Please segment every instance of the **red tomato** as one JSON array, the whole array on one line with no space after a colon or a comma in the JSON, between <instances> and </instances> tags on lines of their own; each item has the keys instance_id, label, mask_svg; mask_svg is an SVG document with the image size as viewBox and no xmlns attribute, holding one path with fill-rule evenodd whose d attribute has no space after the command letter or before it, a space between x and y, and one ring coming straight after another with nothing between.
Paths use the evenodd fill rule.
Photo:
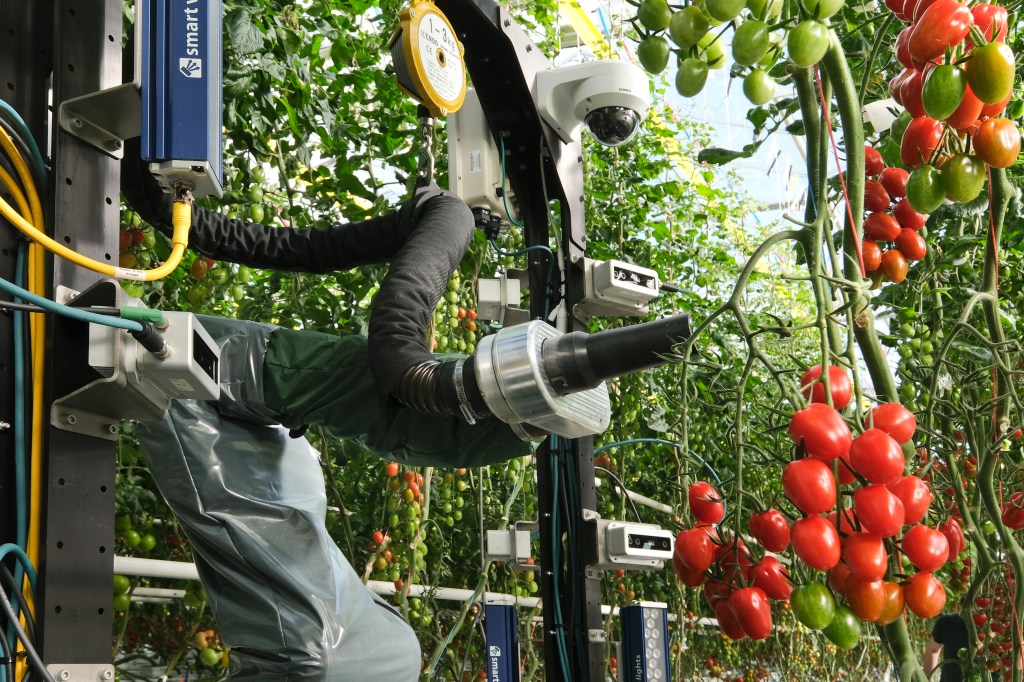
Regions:
<instances>
[{"instance_id":1,"label":"red tomato","mask_svg":"<svg viewBox=\"0 0 1024 682\"><path fill-rule=\"evenodd\" d=\"M972 138L975 151L984 162L993 168L1007 168L1015 162L1020 152L1021 146L1021 135L1019 130L1013 122L1004 118L990 118L980 123Z\"/></svg>"},{"instance_id":2,"label":"red tomato","mask_svg":"<svg viewBox=\"0 0 1024 682\"><path fill-rule=\"evenodd\" d=\"M743 627L731 608L729 600L722 600L713 607L720 627L725 634L731 639L736 640L744 639L747 635Z\"/></svg>"},{"instance_id":3,"label":"red tomato","mask_svg":"<svg viewBox=\"0 0 1024 682\"><path fill-rule=\"evenodd\" d=\"M878 180L869 179L865 181L864 196L864 207L866 211L873 212L885 211L889 206L890 202L890 198L884 187Z\"/></svg>"},{"instance_id":4,"label":"red tomato","mask_svg":"<svg viewBox=\"0 0 1024 682\"><path fill-rule=\"evenodd\" d=\"M850 451L850 460L856 470L869 481L882 484L893 483L904 473L906 462L900 445L885 432L877 428L870 428L854 439Z\"/></svg>"},{"instance_id":5,"label":"red tomato","mask_svg":"<svg viewBox=\"0 0 1024 682\"><path fill-rule=\"evenodd\" d=\"M886 574L888 557L882 538L870 532L858 532L850 535L844 539L842 549L842 560L850 569L853 574L864 580L871 582L881 580Z\"/></svg>"},{"instance_id":6,"label":"red tomato","mask_svg":"<svg viewBox=\"0 0 1024 682\"><path fill-rule=\"evenodd\" d=\"M916 418L913 413L899 403L887 403L876 406L872 411L872 421L873 427L884 431L894 438L901 445L911 441L916 430Z\"/></svg>"},{"instance_id":7,"label":"red tomato","mask_svg":"<svg viewBox=\"0 0 1024 682\"><path fill-rule=\"evenodd\" d=\"M712 524L720 522L724 518L725 510L719 493L707 481L699 481L689 485L688 497L690 509L694 517L703 522Z\"/></svg>"},{"instance_id":8,"label":"red tomato","mask_svg":"<svg viewBox=\"0 0 1024 682\"><path fill-rule=\"evenodd\" d=\"M881 625L887 625L893 622L903 613L904 607L904 598L902 586L898 583L891 581L885 581L885 603L882 612L875 622Z\"/></svg>"},{"instance_id":9,"label":"red tomato","mask_svg":"<svg viewBox=\"0 0 1024 682\"><path fill-rule=\"evenodd\" d=\"M757 587L746 587L734 591L729 598L729 606L746 635L755 640L763 639L771 635L772 625L772 618L770 606L767 596L763 590Z\"/></svg>"},{"instance_id":10,"label":"red tomato","mask_svg":"<svg viewBox=\"0 0 1024 682\"><path fill-rule=\"evenodd\" d=\"M891 167L883 170L879 177L879 181L890 197L894 199L902 198L906 196L906 184L909 174L904 168Z\"/></svg>"},{"instance_id":11,"label":"red tomato","mask_svg":"<svg viewBox=\"0 0 1024 682\"><path fill-rule=\"evenodd\" d=\"M903 282L908 274L909 265L906 258L898 248L894 248L883 253L880 268L887 279L895 283Z\"/></svg>"},{"instance_id":12,"label":"red tomato","mask_svg":"<svg viewBox=\"0 0 1024 682\"><path fill-rule=\"evenodd\" d=\"M924 518L927 513L932 496L927 484L917 476L909 475L900 478L894 483L887 486L902 502L905 514L904 523L910 525L918 523Z\"/></svg>"},{"instance_id":13,"label":"red tomato","mask_svg":"<svg viewBox=\"0 0 1024 682\"><path fill-rule=\"evenodd\" d=\"M881 155L877 150L870 146L865 146L865 171L867 176L875 176L879 174L885 166Z\"/></svg>"},{"instance_id":14,"label":"red tomato","mask_svg":"<svg viewBox=\"0 0 1024 682\"><path fill-rule=\"evenodd\" d=\"M916 0L912 7L905 8L910 23L916 23L930 6L934 4L935 0Z\"/></svg>"},{"instance_id":15,"label":"red tomato","mask_svg":"<svg viewBox=\"0 0 1024 682\"><path fill-rule=\"evenodd\" d=\"M374 532L372 536L373 542L377 545L382 545L385 539L385 536L383 532L378 530Z\"/></svg>"},{"instance_id":16,"label":"red tomato","mask_svg":"<svg viewBox=\"0 0 1024 682\"><path fill-rule=\"evenodd\" d=\"M873 239L865 238L862 242L862 256L864 264L865 272L871 272L875 271L879 268L881 260L881 249Z\"/></svg>"},{"instance_id":17,"label":"red tomato","mask_svg":"<svg viewBox=\"0 0 1024 682\"><path fill-rule=\"evenodd\" d=\"M848 453L852 438L849 428L839 412L827 405L820 403L811 403L808 407L795 413L789 425L789 431L793 440L798 446L802 444L805 452L812 457L824 460L830 460Z\"/></svg>"},{"instance_id":18,"label":"red tomato","mask_svg":"<svg viewBox=\"0 0 1024 682\"><path fill-rule=\"evenodd\" d=\"M901 65L908 69L914 69L913 59L909 51L909 40L914 28L913 26L908 26L901 31L896 40L895 47L896 56Z\"/></svg>"},{"instance_id":19,"label":"red tomato","mask_svg":"<svg viewBox=\"0 0 1024 682\"><path fill-rule=\"evenodd\" d=\"M877 241L892 241L898 236L901 228L899 223L895 217L888 213L884 212L876 212L870 214L864 221L863 226L867 236Z\"/></svg>"},{"instance_id":20,"label":"red tomato","mask_svg":"<svg viewBox=\"0 0 1024 682\"><path fill-rule=\"evenodd\" d=\"M1001 516L1004 524L1012 530L1019 530L1024 529L1024 493L1016 492L1011 496L1010 500L1003 503Z\"/></svg>"},{"instance_id":21,"label":"red tomato","mask_svg":"<svg viewBox=\"0 0 1024 682\"><path fill-rule=\"evenodd\" d=\"M954 518L938 526L938 530L946 537L949 544L949 556L951 560L955 560L966 547L966 541L962 529L959 524Z\"/></svg>"},{"instance_id":22,"label":"red tomato","mask_svg":"<svg viewBox=\"0 0 1024 682\"><path fill-rule=\"evenodd\" d=\"M838 483L845 485L851 484L857 481L856 471L849 459L849 454L847 453L839 457L838 474Z\"/></svg>"},{"instance_id":23,"label":"red tomato","mask_svg":"<svg viewBox=\"0 0 1024 682\"><path fill-rule=\"evenodd\" d=\"M683 529L676 535L673 553L688 570L701 573L709 568L715 559L715 546L710 537L701 529Z\"/></svg>"},{"instance_id":24,"label":"red tomato","mask_svg":"<svg viewBox=\"0 0 1024 682\"><path fill-rule=\"evenodd\" d=\"M396 477L399 471L399 466L397 462L389 462L386 467L386 472L388 476L393 478Z\"/></svg>"},{"instance_id":25,"label":"red tomato","mask_svg":"<svg viewBox=\"0 0 1024 682\"><path fill-rule=\"evenodd\" d=\"M841 550L839 536L834 526L821 516L807 516L795 521L792 527L792 542L795 554L805 563L812 568L824 571L831 569L839 563Z\"/></svg>"},{"instance_id":26,"label":"red tomato","mask_svg":"<svg viewBox=\"0 0 1024 682\"><path fill-rule=\"evenodd\" d=\"M924 78L924 71L914 70L900 82L900 98L905 109L914 117L918 117L926 115L922 97Z\"/></svg>"},{"instance_id":27,"label":"red tomato","mask_svg":"<svg viewBox=\"0 0 1024 682\"><path fill-rule=\"evenodd\" d=\"M784 515L773 507L764 512L752 515L750 519L750 531L752 536L757 539L766 550L778 553L783 551L790 545L790 527Z\"/></svg>"},{"instance_id":28,"label":"red tomato","mask_svg":"<svg viewBox=\"0 0 1024 682\"><path fill-rule=\"evenodd\" d=\"M754 586L760 588L770 599L782 601L789 599L793 587L789 580L788 572L778 559L772 556L765 556L751 571L751 576Z\"/></svg>"},{"instance_id":29,"label":"red tomato","mask_svg":"<svg viewBox=\"0 0 1024 682\"><path fill-rule=\"evenodd\" d=\"M980 119L999 117L1005 109L1012 95L1012 93L1002 100L993 104L983 104L981 111L977 118Z\"/></svg>"},{"instance_id":30,"label":"red tomato","mask_svg":"<svg viewBox=\"0 0 1024 682\"><path fill-rule=\"evenodd\" d=\"M914 566L921 571L932 572L942 567L948 559L949 553L949 543L945 536L939 531L923 525L914 525L904 534L901 544L901 549Z\"/></svg>"},{"instance_id":31,"label":"red tomato","mask_svg":"<svg viewBox=\"0 0 1024 682\"><path fill-rule=\"evenodd\" d=\"M881 616L885 606L886 596L884 581L880 580L870 581L854 574L846 582L846 597L849 604L859 619L864 622L874 622Z\"/></svg>"},{"instance_id":32,"label":"red tomato","mask_svg":"<svg viewBox=\"0 0 1024 682\"><path fill-rule=\"evenodd\" d=\"M988 42L1005 42L1008 30L1008 13L1006 7L985 3L975 5L972 11L973 20ZM968 35L967 46L968 50L973 47L973 43ZM995 30L995 37L993 40L993 30Z\"/></svg>"},{"instance_id":33,"label":"red tomato","mask_svg":"<svg viewBox=\"0 0 1024 682\"><path fill-rule=\"evenodd\" d=\"M918 116L911 121L904 133L901 143L901 159L905 167L917 168L924 164L928 163L942 136L942 124L926 116ZM965 94L965 102L968 95Z\"/></svg>"},{"instance_id":34,"label":"red tomato","mask_svg":"<svg viewBox=\"0 0 1024 682\"><path fill-rule=\"evenodd\" d=\"M902 107L902 99L900 94L903 81L911 75L914 70L908 68L895 76L888 82L888 87L891 97Z\"/></svg>"},{"instance_id":35,"label":"red tomato","mask_svg":"<svg viewBox=\"0 0 1024 682\"><path fill-rule=\"evenodd\" d=\"M798 509L807 514L817 514L825 512L833 508L836 501L836 485L830 467L820 460L810 457L790 462L785 468L782 475L782 486L785 493Z\"/></svg>"},{"instance_id":36,"label":"red tomato","mask_svg":"<svg viewBox=\"0 0 1024 682\"><path fill-rule=\"evenodd\" d=\"M842 368L829 365L828 375L834 408L843 409L849 404L852 394L852 384L848 375ZM802 374L800 381L801 390L805 398L814 403L826 403L825 386L818 380L821 376L821 364L812 367Z\"/></svg>"},{"instance_id":37,"label":"red tomato","mask_svg":"<svg viewBox=\"0 0 1024 682\"><path fill-rule=\"evenodd\" d=\"M926 217L915 210L906 199L902 199L893 206L892 212L902 228L918 231L926 225Z\"/></svg>"},{"instance_id":38,"label":"red tomato","mask_svg":"<svg viewBox=\"0 0 1024 682\"><path fill-rule=\"evenodd\" d=\"M700 586L703 582L705 574L703 571L693 571L683 565L678 554L673 553L673 567L678 579L686 586L695 588Z\"/></svg>"},{"instance_id":39,"label":"red tomato","mask_svg":"<svg viewBox=\"0 0 1024 682\"><path fill-rule=\"evenodd\" d=\"M902 502L883 485L879 484L874 484L857 489L854 493L854 503L858 518L863 528L882 537L890 537L898 533L903 526L904 512Z\"/></svg>"},{"instance_id":40,"label":"red tomato","mask_svg":"<svg viewBox=\"0 0 1024 682\"><path fill-rule=\"evenodd\" d=\"M954 113L945 119L946 124L958 131L965 131L972 127L981 115L985 104L975 95L970 85L968 84L960 104Z\"/></svg>"},{"instance_id":41,"label":"red tomato","mask_svg":"<svg viewBox=\"0 0 1024 682\"><path fill-rule=\"evenodd\" d=\"M917 231L907 228L903 228L896 240L896 246L908 261L918 261L923 259L927 253L927 245L924 239Z\"/></svg>"},{"instance_id":42,"label":"red tomato","mask_svg":"<svg viewBox=\"0 0 1024 682\"><path fill-rule=\"evenodd\" d=\"M908 43L908 50L914 58L923 61L929 61L944 54L947 48L955 47L965 38L974 22L970 9L956 0L936 0L922 12L919 6L915 11L915 26Z\"/></svg>"},{"instance_id":43,"label":"red tomato","mask_svg":"<svg viewBox=\"0 0 1024 682\"><path fill-rule=\"evenodd\" d=\"M852 508L846 507L842 509L841 516L837 516L837 511L830 511L826 516L827 521L832 525L836 527L838 532L844 536L858 532L855 512Z\"/></svg>"},{"instance_id":44,"label":"red tomato","mask_svg":"<svg viewBox=\"0 0 1024 682\"><path fill-rule=\"evenodd\" d=\"M715 560L726 576L732 579L737 567L741 569L744 579L748 579L750 570L753 565L753 560L742 539L735 542L725 542L717 547L715 555Z\"/></svg>"},{"instance_id":45,"label":"red tomato","mask_svg":"<svg viewBox=\"0 0 1024 682\"><path fill-rule=\"evenodd\" d=\"M837 594L845 596L847 583L852 574L849 568L843 564L839 563L828 571L828 582L830 586Z\"/></svg>"},{"instance_id":46,"label":"red tomato","mask_svg":"<svg viewBox=\"0 0 1024 682\"><path fill-rule=\"evenodd\" d=\"M928 572L920 572L910 577L903 591L906 605L914 614L923 619L932 618L941 612L946 600L946 592L941 582Z\"/></svg>"}]
</instances>

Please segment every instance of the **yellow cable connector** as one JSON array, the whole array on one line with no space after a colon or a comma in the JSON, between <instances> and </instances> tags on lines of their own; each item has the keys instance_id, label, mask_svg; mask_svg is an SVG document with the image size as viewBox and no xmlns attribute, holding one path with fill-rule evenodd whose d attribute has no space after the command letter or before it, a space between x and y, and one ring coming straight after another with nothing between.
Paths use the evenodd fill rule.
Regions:
<instances>
[{"instance_id":1,"label":"yellow cable connector","mask_svg":"<svg viewBox=\"0 0 1024 682\"><path fill-rule=\"evenodd\" d=\"M152 270L142 270L123 268L89 258L52 239L42 230L20 214L4 199L0 196L0 214L23 233L38 244L57 255L82 267L107 276L134 281L153 281L164 277L173 272L180 262L186 248L191 221L191 191L184 190L179 192L175 202L173 223L172 252L164 264ZM0 128L0 145L14 164L28 195L33 215L28 217L41 224L42 210L35 208L37 192L24 160L6 131Z\"/></svg>"}]
</instances>

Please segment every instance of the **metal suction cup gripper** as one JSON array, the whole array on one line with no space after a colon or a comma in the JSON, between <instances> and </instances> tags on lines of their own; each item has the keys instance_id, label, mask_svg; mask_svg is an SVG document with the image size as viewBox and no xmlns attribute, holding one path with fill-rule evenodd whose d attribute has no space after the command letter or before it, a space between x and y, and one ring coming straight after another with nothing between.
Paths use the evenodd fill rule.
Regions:
<instances>
[{"instance_id":1,"label":"metal suction cup gripper","mask_svg":"<svg viewBox=\"0 0 1024 682\"><path fill-rule=\"evenodd\" d=\"M688 315L681 315L658 321L590 334L582 333L565 334L538 320L502 329L496 334L484 337L471 360L475 388L492 414L509 424L524 424L568 438L577 438L604 432L610 421L611 407L605 380L657 366L668 361L674 345L688 338L691 332Z\"/></svg>"},{"instance_id":2,"label":"metal suction cup gripper","mask_svg":"<svg viewBox=\"0 0 1024 682\"><path fill-rule=\"evenodd\" d=\"M591 334L576 332L549 339L544 342L541 353L545 371L554 388L561 396L596 387L606 380L662 365L669 360L674 346L691 336L690 316L684 314L646 323L607 330Z\"/></svg>"}]
</instances>

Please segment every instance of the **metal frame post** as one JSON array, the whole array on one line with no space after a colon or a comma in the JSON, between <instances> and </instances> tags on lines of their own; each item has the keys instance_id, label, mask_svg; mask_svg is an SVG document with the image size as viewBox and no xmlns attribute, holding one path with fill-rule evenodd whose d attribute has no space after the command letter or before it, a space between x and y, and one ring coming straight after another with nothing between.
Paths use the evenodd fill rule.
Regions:
<instances>
[{"instance_id":1,"label":"metal frame post","mask_svg":"<svg viewBox=\"0 0 1024 682\"><path fill-rule=\"evenodd\" d=\"M568 332L586 330L586 325L573 317L573 307L583 298L584 282L583 259L586 243L581 142L566 144L541 120L532 90L537 72L551 68L551 64L502 7L490 0L435 0L438 7L445 13L465 48L465 61L494 138L504 137L509 181L515 191L525 223L526 245L550 245L549 201L558 203L562 240L561 248L564 295L558 291L559 282L552 283L547 302L538 292L547 292L548 258L534 250L529 253L529 269L532 318L542 319L545 304L567 306ZM541 556L541 592L543 601L545 676L549 682L603 682L605 663L604 627L600 609L601 573L586 569L596 521L596 493L594 483L593 438L564 441L559 453L553 453L548 439L537 451ZM560 479L574 495L563 495L553 486L552 463L559 467ZM559 662L559 633L563 633L568 660L566 673ZM556 534L552 514L555 503L564 515L563 528ZM550 559L555 545L563 548L556 566ZM562 623L556 620L555 600L561 605ZM571 470L575 475L568 479L563 472Z\"/></svg>"},{"instance_id":2,"label":"metal frame post","mask_svg":"<svg viewBox=\"0 0 1024 682\"><path fill-rule=\"evenodd\" d=\"M50 108L50 91L55 103L118 83L121 79L122 7L120 0L37 0L0 4L0 24L5 28L4 40L0 40L0 93L25 119L51 160L50 187L39 188L53 238L97 260L116 261L119 200L117 163L57 129ZM35 595L39 654L51 669L70 671L71 679L109 669L113 616L111 604L114 546L114 443L49 428L45 433L39 594ZM45 419L48 423L50 401L86 378L81 325L48 318ZM59 285L82 291L101 277L64 261L51 262L47 295L52 298ZM12 229L0 230L0 274L11 277L18 235ZM0 359L4 410L14 402L7 399L9 358L6 344ZM9 316L0 316L0 335L9 339L12 333Z\"/></svg>"}]
</instances>

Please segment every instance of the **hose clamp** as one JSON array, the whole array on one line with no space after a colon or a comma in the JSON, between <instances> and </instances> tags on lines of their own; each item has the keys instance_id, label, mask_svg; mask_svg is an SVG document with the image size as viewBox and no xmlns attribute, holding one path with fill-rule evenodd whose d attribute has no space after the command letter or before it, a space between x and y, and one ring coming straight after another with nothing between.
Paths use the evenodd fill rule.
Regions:
<instances>
[{"instance_id":1,"label":"hose clamp","mask_svg":"<svg viewBox=\"0 0 1024 682\"><path fill-rule=\"evenodd\" d=\"M459 409L464 420L471 425L476 424L476 417L471 407L465 388L463 380L463 374L466 358L460 358L455 363L453 374L457 399L458 399Z\"/></svg>"}]
</instances>

